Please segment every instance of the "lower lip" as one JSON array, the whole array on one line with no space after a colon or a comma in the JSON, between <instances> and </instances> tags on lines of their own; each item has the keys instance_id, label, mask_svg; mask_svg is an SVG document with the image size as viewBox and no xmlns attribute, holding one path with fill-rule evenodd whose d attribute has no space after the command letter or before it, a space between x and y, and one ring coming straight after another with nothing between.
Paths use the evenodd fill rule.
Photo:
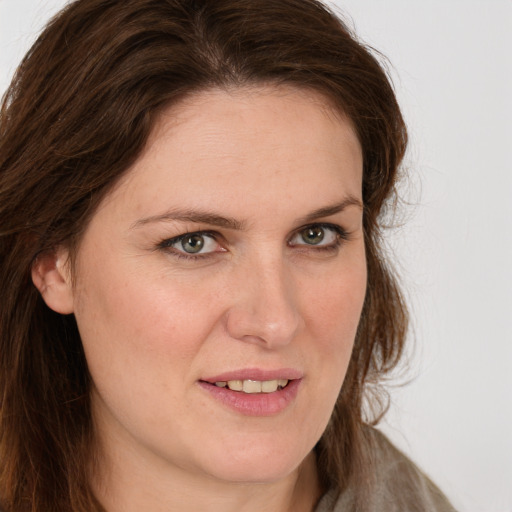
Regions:
<instances>
[{"instance_id":1,"label":"lower lip","mask_svg":"<svg viewBox=\"0 0 512 512\"><path fill-rule=\"evenodd\" d=\"M241 414L249 416L268 416L275 415L285 410L295 400L302 379L293 379L285 388L269 393L262 393L250 394L242 392L233 391L226 387L220 387L200 380L199 385L208 392L214 398L230 408Z\"/></svg>"}]
</instances>

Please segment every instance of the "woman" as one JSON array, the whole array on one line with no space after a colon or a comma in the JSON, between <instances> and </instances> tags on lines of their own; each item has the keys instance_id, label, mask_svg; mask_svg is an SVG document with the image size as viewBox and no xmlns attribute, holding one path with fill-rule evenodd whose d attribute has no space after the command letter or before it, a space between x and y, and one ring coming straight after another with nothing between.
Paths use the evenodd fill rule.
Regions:
<instances>
[{"instance_id":1,"label":"woman","mask_svg":"<svg viewBox=\"0 0 512 512\"><path fill-rule=\"evenodd\" d=\"M406 130L389 81L376 60L323 5L313 0L167 0L79 0L70 4L50 23L20 66L3 104L0 131L0 219L1 346L0 497L4 511L188 511L454 510L433 484L370 425L382 414L377 385L401 357L408 318L400 292L379 248L381 216L391 200L406 141Z\"/></svg>"}]
</instances>

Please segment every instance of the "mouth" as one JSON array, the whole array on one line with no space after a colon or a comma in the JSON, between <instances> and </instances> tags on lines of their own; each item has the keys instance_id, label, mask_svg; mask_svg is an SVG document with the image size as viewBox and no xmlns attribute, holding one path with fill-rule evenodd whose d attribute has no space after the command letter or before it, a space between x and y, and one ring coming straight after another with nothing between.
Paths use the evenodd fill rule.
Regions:
<instances>
[{"instance_id":1,"label":"mouth","mask_svg":"<svg viewBox=\"0 0 512 512\"><path fill-rule=\"evenodd\" d=\"M295 401L305 375L301 370L290 368L284 368L272 370L266 370L254 368L226 372L198 380L199 385L216 401L241 414L251 416L271 416L283 412L289 405Z\"/></svg>"},{"instance_id":2,"label":"mouth","mask_svg":"<svg viewBox=\"0 0 512 512\"><path fill-rule=\"evenodd\" d=\"M286 379L265 380L263 381L247 379L245 380L239 380L217 381L212 384L217 387L222 388L226 388L232 391L250 394L267 394L282 390L288 386L290 380Z\"/></svg>"},{"instance_id":3,"label":"mouth","mask_svg":"<svg viewBox=\"0 0 512 512\"><path fill-rule=\"evenodd\" d=\"M284 411L296 398L303 378L295 379L276 379L268 380L238 379L207 381L199 381L199 385L213 398L238 413L250 416L271 416Z\"/></svg>"}]
</instances>

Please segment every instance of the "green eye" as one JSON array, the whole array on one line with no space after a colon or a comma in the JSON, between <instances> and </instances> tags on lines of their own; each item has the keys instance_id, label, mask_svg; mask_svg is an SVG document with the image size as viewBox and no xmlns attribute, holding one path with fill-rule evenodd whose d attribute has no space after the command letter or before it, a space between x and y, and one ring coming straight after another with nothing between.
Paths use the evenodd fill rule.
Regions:
<instances>
[{"instance_id":1,"label":"green eye","mask_svg":"<svg viewBox=\"0 0 512 512\"><path fill-rule=\"evenodd\" d=\"M300 232L300 236L305 243L311 245L318 245L323 241L325 236L325 232L324 228L317 226L311 227L306 228Z\"/></svg>"},{"instance_id":2,"label":"green eye","mask_svg":"<svg viewBox=\"0 0 512 512\"><path fill-rule=\"evenodd\" d=\"M216 234L205 231L200 231L196 232L189 232L173 238L163 240L159 245L160 248L178 257L193 259L203 258L214 255L212 253L223 253L227 251L217 240Z\"/></svg>"},{"instance_id":3,"label":"green eye","mask_svg":"<svg viewBox=\"0 0 512 512\"><path fill-rule=\"evenodd\" d=\"M183 250L187 253L193 254L198 253L202 250L205 244L205 241L203 236L199 234L194 234L184 237L181 241L181 245Z\"/></svg>"}]
</instances>

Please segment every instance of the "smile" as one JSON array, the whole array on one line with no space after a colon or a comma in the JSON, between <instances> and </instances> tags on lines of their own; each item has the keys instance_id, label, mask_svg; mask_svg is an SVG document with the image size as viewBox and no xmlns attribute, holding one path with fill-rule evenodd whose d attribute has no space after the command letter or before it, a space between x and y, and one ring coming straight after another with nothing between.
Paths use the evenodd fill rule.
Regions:
<instances>
[{"instance_id":1,"label":"smile","mask_svg":"<svg viewBox=\"0 0 512 512\"><path fill-rule=\"evenodd\" d=\"M216 401L241 414L249 416L271 416L283 412L295 401L303 380L302 377L286 379L278 378L270 379L266 376L262 376L264 380L251 379L235 379L230 375L216 377L210 381L199 380L198 385Z\"/></svg>"},{"instance_id":2,"label":"smile","mask_svg":"<svg viewBox=\"0 0 512 512\"><path fill-rule=\"evenodd\" d=\"M219 381L215 382L215 386L222 388L228 388L233 391L243 392L248 394L267 393L272 393L285 388L288 384L290 380L282 379L261 381L248 379L246 380L239 380Z\"/></svg>"}]
</instances>

